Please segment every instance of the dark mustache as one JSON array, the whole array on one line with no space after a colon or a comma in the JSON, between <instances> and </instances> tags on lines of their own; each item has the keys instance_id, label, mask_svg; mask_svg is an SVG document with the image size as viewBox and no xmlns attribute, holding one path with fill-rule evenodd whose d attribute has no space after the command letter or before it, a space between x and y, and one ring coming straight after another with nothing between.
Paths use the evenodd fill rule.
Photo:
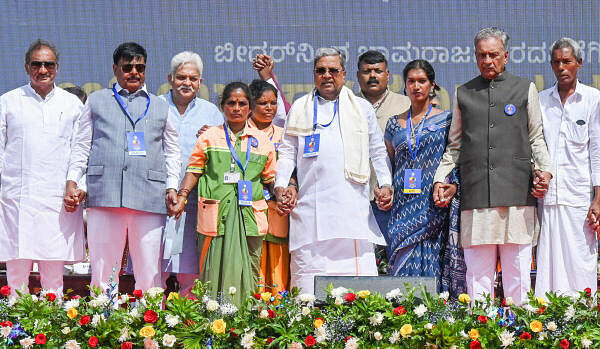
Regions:
<instances>
[{"instance_id":1,"label":"dark mustache","mask_svg":"<svg viewBox=\"0 0 600 349\"><path fill-rule=\"evenodd\" d=\"M367 84L374 83L380 84L379 83L379 81L375 78L370 78L367 82Z\"/></svg>"}]
</instances>

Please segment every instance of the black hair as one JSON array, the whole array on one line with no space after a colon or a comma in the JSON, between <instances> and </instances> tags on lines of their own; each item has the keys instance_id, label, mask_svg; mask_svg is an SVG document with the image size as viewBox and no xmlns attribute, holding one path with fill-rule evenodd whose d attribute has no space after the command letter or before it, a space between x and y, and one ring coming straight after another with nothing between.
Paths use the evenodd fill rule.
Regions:
<instances>
[{"instance_id":1,"label":"black hair","mask_svg":"<svg viewBox=\"0 0 600 349\"><path fill-rule=\"evenodd\" d=\"M361 64L370 64L385 63L387 69L387 67L388 63L386 58L385 57L381 52L373 50L368 50L359 56L357 66L360 71Z\"/></svg>"},{"instance_id":2,"label":"black hair","mask_svg":"<svg viewBox=\"0 0 600 349\"><path fill-rule=\"evenodd\" d=\"M226 100L230 98L233 91L237 89L241 89L245 93L249 103L251 110L254 104L248 85L242 82L237 81L235 82L231 82L225 86L221 97L220 104L222 110Z\"/></svg>"},{"instance_id":3,"label":"black hair","mask_svg":"<svg viewBox=\"0 0 600 349\"><path fill-rule=\"evenodd\" d=\"M440 90L440 88L437 84L435 80L435 72L433 68L430 63L426 60L421 59L417 59L412 61L407 64L403 70L403 79L405 84L406 82L407 76L410 70L417 69L422 69L425 73L430 82L430 83L434 84L434 91Z\"/></svg>"},{"instance_id":4,"label":"black hair","mask_svg":"<svg viewBox=\"0 0 600 349\"><path fill-rule=\"evenodd\" d=\"M255 79L248 85L250 92L250 97L254 105L258 99L262 97L263 94L267 91L272 91L277 98L278 92L274 86L263 80Z\"/></svg>"},{"instance_id":5,"label":"black hair","mask_svg":"<svg viewBox=\"0 0 600 349\"><path fill-rule=\"evenodd\" d=\"M147 62L147 53L145 49L140 45L134 42L126 42L119 45L115 50L113 54L113 61L116 66L121 58L128 62L132 60L137 57L143 57L145 62Z\"/></svg>"},{"instance_id":6,"label":"black hair","mask_svg":"<svg viewBox=\"0 0 600 349\"><path fill-rule=\"evenodd\" d=\"M44 47L46 47L52 51L56 58L56 62L58 62L59 58L59 53L57 49L54 45L47 41L40 39L38 39L32 43L29 47L25 55L25 63L28 64L31 62L31 57L34 51L36 51Z\"/></svg>"},{"instance_id":7,"label":"black hair","mask_svg":"<svg viewBox=\"0 0 600 349\"><path fill-rule=\"evenodd\" d=\"M85 91L80 87L76 85L63 88L66 91L75 95L76 96L85 104L85 103L87 99L87 95Z\"/></svg>"}]
</instances>

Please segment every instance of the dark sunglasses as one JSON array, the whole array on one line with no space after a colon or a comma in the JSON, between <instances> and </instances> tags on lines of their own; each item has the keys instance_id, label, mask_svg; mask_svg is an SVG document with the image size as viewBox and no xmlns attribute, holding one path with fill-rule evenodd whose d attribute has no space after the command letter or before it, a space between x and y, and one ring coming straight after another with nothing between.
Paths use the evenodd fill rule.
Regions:
<instances>
[{"instance_id":1,"label":"dark sunglasses","mask_svg":"<svg viewBox=\"0 0 600 349\"><path fill-rule=\"evenodd\" d=\"M47 68L45 69L52 70L56 69L57 63L52 61L32 61L28 64L32 67L36 69L39 69L43 66Z\"/></svg>"},{"instance_id":2,"label":"dark sunglasses","mask_svg":"<svg viewBox=\"0 0 600 349\"><path fill-rule=\"evenodd\" d=\"M120 66L122 71L125 73L128 73L132 71L134 67L138 73L143 73L145 70L146 66L147 65L139 63L141 64L124 64Z\"/></svg>"},{"instance_id":3,"label":"dark sunglasses","mask_svg":"<svg viewBox=\"0 0 600 349\"><path fill-rule=\"evenodd\" d=\"M314 68L314 72L319 75L325 75L328 71L330 75L334 77L340 74L341 70L337 68L328 68L320 67L315 69Z\"/></svg>"}]
</instances>

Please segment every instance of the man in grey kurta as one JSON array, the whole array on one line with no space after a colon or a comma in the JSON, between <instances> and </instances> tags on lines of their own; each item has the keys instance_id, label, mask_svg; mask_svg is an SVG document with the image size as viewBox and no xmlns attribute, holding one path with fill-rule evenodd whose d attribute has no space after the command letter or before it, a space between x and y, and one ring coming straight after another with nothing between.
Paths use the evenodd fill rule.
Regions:
<instances>
[{"instance_id":1,"label":"man in grey kurta","mask_svg":"<svg viewBox=\"0 0 600 349\"><path fill-rule=\"evenodd\" d=\"M448 145L434 178L434 202L441 207L452 199L446 193L446 177L456 166L460 166L462 195L461 204L461 240L467 266L467 283L469 294L473 297L479 297L483 294L493 294L493 284L497 259L499 254L502 265L504 295L512 298L517 305L524 301L530 288L531 249L536 225L535 198L544 196L551 178L551 164L542 130L541 113L537 91L534 84L525 79L514 76L504 69L508 59L508 35L500 29L491 27L480 30L474 40L476 59L481 75L462 85L456 91Z\"/></svg>"}]
</instances>

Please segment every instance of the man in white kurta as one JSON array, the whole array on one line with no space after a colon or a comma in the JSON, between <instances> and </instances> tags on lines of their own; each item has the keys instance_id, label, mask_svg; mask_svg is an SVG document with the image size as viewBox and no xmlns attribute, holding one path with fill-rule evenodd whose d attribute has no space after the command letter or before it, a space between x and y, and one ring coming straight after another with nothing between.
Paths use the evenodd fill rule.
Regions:
<instances>
[{"instance_id":1,"label":"man in white kurta","mask_svg":"<svg viewBox=\"0 0 600 349\"><path fill-rule=\"evenodd\" d=\"M582 56L580 47L575 40L563 38L554 43L551 49L551 65L557 80L556 84L540 93L540 97L545 137L551 157L554 176L544 199L538 200L541 216L541 231L537 251L537 273L535 291L537 296L544 296L547 291L566 292L583 291L586 287L595 290L597 285L597 242L594 227L597 227L600 216L600 92L596 89L585 85L577 80L577 72L582 65Z\"/></svg>"},{"instance_id":2,"label":"man in white kurta","mask_svg":"<svg viewBox=\"0 0 600 349\"><path fill-rule=\"evenodd\" d=\"M0 157L1 163L0 232L0 259L7 262L7 281L13 295L20 289L28 294L29 275L34 261L38 261L42 288L55 290L60 295L63 285L63 264L81 261L85 258L82 211L81 204L74 208L75 212L67 212L63 204L66 174L74 164L86 162L84 158L78 157L76 149L81 146L82 135L80 121L83 105L77 97L54 85L54 79L58 70L58 59L55 48L49 43L38 40L32 44L26 56L25 68L30 78L30 83L0 96ZM74 180L80 181L83 173L73 173ZM84 187L84 183L80 183L80 188Z\"/></svg>"},{"instance_id":3,"label":"man in white kurta","mask_svg":"<svg viewBox=\"0 0 600 349\"><path fill-rule=\"evenodd\" d=\"M376 195L382 208L390 209L392 197L389 163L382 136L373 108L369 102L356 96L348 89L343 86L345 75L343 54L334 49L324 49L315 56L315 91L295 102L289 113L285 132L279 152L278 167L275 187L279 197L288 184L292 172L296 167L299 187L297 206L293 209L290 220L291 284L308 293L314 293L314 275L377 275L373 244L385 245L385 241L370 210L369 195L369 158L373 162L379 185ZM312 134L314 97L317 111L315 134L319 134L318 156L305 157L305 143L309 142L310 136L293 136L295 116L305 114L310 135ZM360 115L354 121L362 126L352 138L348 130L352 116ZM357 151L351 152L352 146ZM360 166L352 166L359 162Z\"/></svg>"}]
</instances>

